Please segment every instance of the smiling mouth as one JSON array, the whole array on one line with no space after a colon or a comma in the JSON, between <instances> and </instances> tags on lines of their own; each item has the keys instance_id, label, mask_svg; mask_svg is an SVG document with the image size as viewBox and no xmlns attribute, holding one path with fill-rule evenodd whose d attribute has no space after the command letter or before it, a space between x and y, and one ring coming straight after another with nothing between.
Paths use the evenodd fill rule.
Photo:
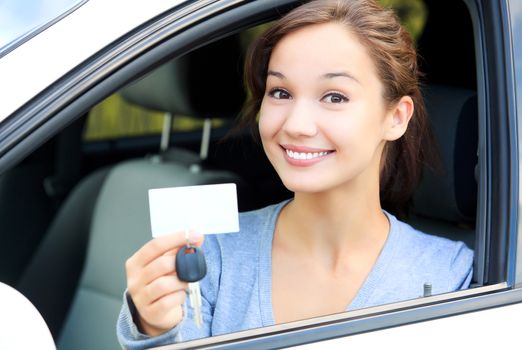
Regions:
<instances>
[{"instance_id":1,"label":"smiling mouth","mask_svg":"<svg viewBox=\"0 0 522 350\"><path fill-rule=\"evenodd\" d=\"M286 149L286 152L288 156L289 157L296 160L308 160L317 158L325 156L333 152L333 151L310 152L298 152Z\"/></svg>"}]
</instances>

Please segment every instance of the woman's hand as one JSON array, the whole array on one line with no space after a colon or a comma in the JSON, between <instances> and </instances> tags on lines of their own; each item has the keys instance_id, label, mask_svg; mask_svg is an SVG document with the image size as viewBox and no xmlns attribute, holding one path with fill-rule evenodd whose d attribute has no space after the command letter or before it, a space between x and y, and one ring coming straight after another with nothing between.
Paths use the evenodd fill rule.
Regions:
<instances>
[{"instance_id":1,"label":"woman's hand","mask_svg":"<svg viewBox=\"0 0 522 350\"><path fill-rule=\"evenodd\" d=\"M127 286L129 294L137 310L138 314L135 320L141 332L150 336L157 336L175 327L183 319L183 306L186 296L187 282L179 281L175 269L175 258L177 251L187 243L185 232L181 231L171 235L162 236L148 242L126 261ZM203 243L203 235L190 231L189 242L197 247Z\"/></svg>"}]
</instances>

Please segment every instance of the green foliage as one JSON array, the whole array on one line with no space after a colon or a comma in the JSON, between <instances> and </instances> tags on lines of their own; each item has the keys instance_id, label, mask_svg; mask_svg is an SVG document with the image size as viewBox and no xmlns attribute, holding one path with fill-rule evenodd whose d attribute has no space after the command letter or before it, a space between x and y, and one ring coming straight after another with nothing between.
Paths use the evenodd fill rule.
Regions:
<instances>
[{"instance_id":1,"label":"green foliage","mask_svg":"<svg viewBox=\"0 0 522 350\"><path fill-rule=\"evenodd\" d=\"M423 31L427 19L428 11L424 1L420 0L379 0L382 5L393 8L399 17L402 24L410 33L415 42L418 40Z\"/></svg>"},{"instance_id":2,"label":"green foliage","mask_svg":"<svg viewBox=\"0 0 522 350\"><path fill-rule=\"evenodd\" d=\"M145 109L138 106L127 103L119 94L114 94L109 97L96 106L90 111L83 137L85 141L91 141L156 134L160 134L163 127L164 117L164 113ZM182 132L202 129L203 121L187 116L175 116L173 122L172 128L173 132ZM217 119L212 119L212 127L218 127L224 124L223 120Z\"/></svg>"},{"instance_id":3,"label":"green foliage","mask_svg":"<svg viewBox=\"0 0 522 350\"><path fill-rule=\"evenodd\" d=\"M161 133L163 122L163 114L158 112L152 112L130 104L125 102L118 94L114 94L97 105L90 111L85 130L84 136L84 140L91 141L149 134L156 134Z\"/></svg>"}]
</instances>

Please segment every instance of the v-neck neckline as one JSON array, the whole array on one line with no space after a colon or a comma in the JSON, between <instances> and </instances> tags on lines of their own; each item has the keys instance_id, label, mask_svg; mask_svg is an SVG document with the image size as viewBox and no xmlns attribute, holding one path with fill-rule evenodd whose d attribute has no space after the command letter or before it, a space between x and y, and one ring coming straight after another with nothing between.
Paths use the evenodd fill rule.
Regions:
<instances>
[{"instance_id":1,"label":"v-neck neckline","mask_svg":"<svg viewBox=\"0 0 522 350\"><path fill-rule=\"evenodd\" d=\"M263 326L270 326L275 324L272 300L272 248L276 222L282 209L292 199L289 199L273 206L272 212L261 231L260 243L258 276L259 280L259 296L261 321ZM346 311L362 308L368 306L373 292L378 286L386 275L386 271L390 265L400 240L400 235L398 229L397 219L392 215L383 210L389 221L390 225L388 236L378 257L370 272L355 296L345 310Z\"/></svg>"}]
</instances>

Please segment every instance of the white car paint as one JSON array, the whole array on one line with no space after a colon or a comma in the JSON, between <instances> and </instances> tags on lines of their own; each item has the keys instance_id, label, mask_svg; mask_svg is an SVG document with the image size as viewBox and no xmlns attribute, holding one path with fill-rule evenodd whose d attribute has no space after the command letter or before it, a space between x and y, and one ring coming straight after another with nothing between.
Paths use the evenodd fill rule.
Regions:
<instances>
[{"instance_id":1,"label":"white car paint","mask_svg":"<svg viewBox=\"0 0 522 350\"><path fill-rule=\"evenodd\" d=\"M55 350L56 347L49 329L43 318L38 311L28 299L15 289L5 284L0 283L0 321L0 328L2 331L0 338L0 349L19 350L31 349L50 350Z\"/></svg>"},{"instance_id":2,"label":"white car paint","mask_svg":"<svg viewBox=\"0 0 522 350\"><path fill-rule=\"evenodd\" d=\"M187 0L123 1L125 0L90 0L75 11L19 47L0 59L0 75L2 81L10 84L0 84L0 94L2 102L0 106L0 122L22 105L93 54L131 30L157 15ZM123 12L125 16L118 16Z\"/></svg>"},{"instance_id":3,"label":"white car paint","mask_svg":"<svg viewBox=\"0 0 522 350\"><path fill-rule=\"evenodd\" d=\"M463 349L520 349L522 342L519 334L522 315L522 304L500 307L492 309L407 325L340 338L295 347L291 349L307 350L312 349L385 349L420 350Z\"/></svg>"}]
</instances>

